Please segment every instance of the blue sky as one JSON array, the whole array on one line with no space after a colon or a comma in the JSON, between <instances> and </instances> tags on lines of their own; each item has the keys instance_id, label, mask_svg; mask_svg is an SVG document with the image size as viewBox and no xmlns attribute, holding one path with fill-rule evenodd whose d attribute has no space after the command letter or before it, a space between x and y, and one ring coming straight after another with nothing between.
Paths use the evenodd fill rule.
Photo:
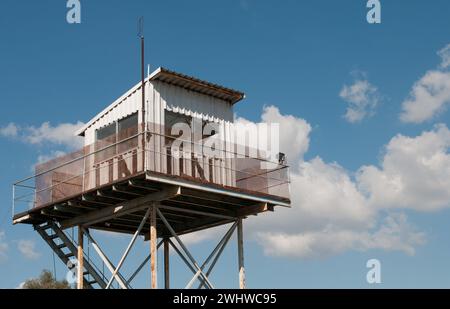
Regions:
<instances>
[{"instance_id":1,"label":"blue sky","mask_svg":"<svg viewBox=\"0 0 450 309\"><path fill-rule=\"evenodd\" d=\"M308 148L290 160L294 167L293 191L297 193L286 231L282 227L286 214L264 219L268 226L253 221L248 227L272 236L282 233L287 247L274 254L258 240L258 233L248 239L246 250L247 280L249 287L274 287L301 288L318 287L393 288L450 286L450 243L448 239L450 214L449 171L445 164L450 162L448 128L450 113L445 111L450 102L448 68L445 64L445 48L450 42L450 2L443 0L382 1L382 24L370 25L366 20L366 1L255 0L211 1L82 1L82 24L72 26L66 22L66 1L21 1L3 0L0 5L0 80L1 100L0 129L18 127L18 135L6 130L0 131L1 164L0 193L3 198L0 210L0 288L15 287L44 268L53 269L52 254L31 226L11 226L11 183L28 175L38 158L66 147L54 140L33 143L25 136L48 121L52 128L68 123L86 122L139 80L139 43L136 36L136 18L145 15L146 60L154 68L161 66L245 91L247 98L236 106L236 115L252 121L261 121L261 115L271 117L267 107L274 106L272 117L293 125L285 134L294 138L306 133L307 139L299 140ZM218 287L234 287L237 283L235 248L233 241L212 278ZM371 286L366 283L366 260L378 258L382 264L382 284ZM126 237L99 235L107 248L117 254L126 246ZM355 123L343 117L349 105L368 113ZM194 252L201 258L214 244L210 239L193 245ZM384 191L383 180L400 180L403 193ZM342 208L330 209L330 205L313 205L323 195L333 200L334 193ZM181 274L173 283L182 287L190 278L181 265L173 265ZM409 121L401 120L408 102L425 110L415 114L409 109ZM424 90L419 85L432 87L431 97L410 94L414 90ZM440 103L441 110L422 120L431 103ZM36 255L22 253L24 240ZM65 275L64 266L57 260L58 277ZM406 224L384 226L385 218ZM303 185L313 192L310 197L301 196ZM143 273L136 283L144 287L147 273ZM146 244L140 244L140 255L145 254ZM138 263L139 257L132 257L128 264ZM312 223L306 228L301 224L309 218Z\"/></svg>"}]
</instances>

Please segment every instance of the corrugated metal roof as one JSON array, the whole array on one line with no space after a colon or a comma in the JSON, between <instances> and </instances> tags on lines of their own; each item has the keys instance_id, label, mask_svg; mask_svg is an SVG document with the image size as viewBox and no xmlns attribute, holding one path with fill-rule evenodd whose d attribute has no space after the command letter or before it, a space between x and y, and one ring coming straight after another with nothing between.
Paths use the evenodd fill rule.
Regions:
<instances>
[{"instance_id":1,"label":"corrugated metal roof","mask_svg":"<svg viewBox=\"0 0 450 309\"><path fill-rule=\"evenodd\" d=\"M159 81L200 93L213 97L235 104L245 98L245 94L242 92L216 84L199 79L194 77L179 73L160 67L153 72L146 80L146 82L151 81ZM114 108L133 93L141 88L141 83L138 83L118 99L94 117L84 126L77 131L75 135L83 135L86 130L96 121Z\"/></svg>"},{"instance_id":2,"label":"corrugated metal roof","mask_svg":"<svg viewBox=\"0 0 450 309\"><path fill-rule=\"evenodd\" d=\"M179 73L160 67L151 74L149 78L151 80L158 80L163 82L181 87L189 90L198 92L207 95L218 98L231 103L234 104L241 100L246 96L242 92L209 82L202 80L198 79L194 77Z\"/></svg>"}]
</instances>

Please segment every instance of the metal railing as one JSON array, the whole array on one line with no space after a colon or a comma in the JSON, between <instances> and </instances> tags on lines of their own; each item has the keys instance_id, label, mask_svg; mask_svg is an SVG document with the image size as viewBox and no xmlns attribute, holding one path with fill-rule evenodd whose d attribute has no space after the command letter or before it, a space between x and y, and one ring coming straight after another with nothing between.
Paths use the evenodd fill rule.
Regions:
<instances>
[{"instance_id":1,"label":"metal railing","mask_svg":"<svg viewBox=\"0 0 450 309\"><path fill-rule=\"evenodd\" d=\"M208 147L201 143L187 140L183 140L165 133L164 127L157 132L146 130L139 132L139 126L135 129L136 133L117 141L118 136L123 137L123 131L109 138L116 141L105 145L104 141L94 143L74 152L37 165L35 175L26 178L13 184L13 215L38 207L47 205L76 196L105 185L112 184L145 172L152 172L169 176L184 178L191 181L223 187L232 190L241 190L249 193L262 194L289 199L289 169L287 165L265 159L258 155L249 155L252 149L223 141L226 146L219 150ZM174 151L172 145L174 141L182 142L183 147Z\"/></svg>"}]
</instances>

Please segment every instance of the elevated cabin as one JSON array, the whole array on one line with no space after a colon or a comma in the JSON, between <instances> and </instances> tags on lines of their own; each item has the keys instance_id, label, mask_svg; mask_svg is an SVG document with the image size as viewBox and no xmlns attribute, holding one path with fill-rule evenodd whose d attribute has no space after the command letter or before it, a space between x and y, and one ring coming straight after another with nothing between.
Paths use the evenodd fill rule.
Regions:
<instances>
[{"instance_id":1,"label":"elevated cabin","mask_svg":"<svg viewBox=\"0 0 450 309\"><path fill-rule=\"evenodd\" d=\"M134 233L145 211L136 206L158 201L161 210L179 235L231 222L236 218L271 210L276 206L290 206L288 169L284 162L268 161L263 152L256 151L247 145L242 146L237 141L241 133L233 122L234 115L233 106L245 97L241 92L162 68L158 68L145 79L145 99L143 104L141 83L136 85L93 118L75 134L84 137L84 147L72 153L38 165L34 176L16 184L15 191L30 189L27 200L15 195L16 209L13 222L37 225L52 220L56 220L62 229L82 224L93 228L126 233ZM134 211L124 212L123 216L113 216L105 210L122 204ZM169 232L162 224L158 228L158 236L165 236ZM145 224L141 233L147 235L150 227ZM182 130L189 127L191 131Z\"/></svg>"}]
</instances>

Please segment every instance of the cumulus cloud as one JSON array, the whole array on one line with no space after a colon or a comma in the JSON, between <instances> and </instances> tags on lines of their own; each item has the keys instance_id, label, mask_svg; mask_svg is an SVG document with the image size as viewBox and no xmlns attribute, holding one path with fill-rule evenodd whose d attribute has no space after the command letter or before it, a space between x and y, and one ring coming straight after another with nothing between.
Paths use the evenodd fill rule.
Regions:
<instances>
[{"instance_id":1,"label":"cumulus cloud","mask_svg":"<svg viewBox=\"0 0 450 309\"><path fill-rule=\"evenodd\" d=\"M365 251L371 249L382 249L388 251L401 251L409 255L414 255L416 245L422 245L425 241L425 237L424 233L416 231L407 221L406 216L402 214L395 214L385 218L380 228L373 232L361 230L343 229L327 227L322 230L314 231L308 231L301 233L294 234L267 232L262 232L258 233L258 240L264 247L264 251L266 255L296 258L324 258L341 253L348 250L352 250Z\"/></svg>"},{"instance_id":2,"label":"cumulus cloud","mask_svg":"<svg viewBox=\"0 0 450 309\"><path fill-rule=\"evenodd\" d=\"M0 263L5 261L7 258L8 245L5 239L5 233L2 231L0 231Z\"/></svg>"},{"instance_id":3,"label":"cumulus cloud","mask_svg":"<svg viewBox=\"0 0 450 309\"><path fill-rule=\"evenodd\" d=\"M400 116L401 121L408 123L421 123L431 119L437 115L445 111L450 103L450 73L446 69L450 67L450 44L438 52L438 54L441 58L441 64L439 65L439 69L429 71L413 85L408 98L402 103L402 112Z\"/></svg>"},{"instance_id":4,"label":"cumulus cloud","mask_svg":"<svg viewBox=\"0 0 450 309\"><path fill-rule=\"evenodd\" d=\"M409 98L402 103L402 111L400 118L403 122L410 123L421 123L431 119L438 114L444 111L450 103L450 72L433 71L429 71L413 86Z\"/></svg>"},{"instance_id":5,"label":"cumulus cloud","mask_svg":"<svg viewBox=\"0 0 450 309\"><path fill-rule=\"evenodd\" d=\"M261 119L261 123L274 124L279 124L279 130L279 149L286 154L289 164L296 166L296 162L303 159L304 154L306 153L309 147L310 139L309 135L310 135L312 129L310 124L303 119L295 117L291 115L282 115L277 107L273 106L265 106L262 113ZM236 125L245 125L251 123L253 123L244 118L238 117L235 121ZM289 147L285 147L285 145L289 145Z\"/></svg>"},{"instance_id":6,"label":"cumulus cloud","mask_svg":"<svg viewBox=\"0 0 450 309\"><path fill-rule=\"evenodd\" d=\"M346 113L344 117L348 122L353 123L361 122L364 119L373 115L377 106L379 105L380 99L380 95L376 87L374 86L366 79L358 78L360 79L356 79L352 85L345 85L340 92L339 96L347 103L347 109Z\"/></svg>"},{"instance_id":7,"label":"cumulus cloud","mask_svg":"<svg viewBox=\"0 0 450 309\"><path fill-rule=\"evenodd\" d=\"M53 150L55 151L52 151L48 154L39 155L36 164L40 164L51 160L55 158L60 157L66 155L66 152L57 150Z\"/></svg>"},{"instance_id":8,"label":"cumulus cloud","mask_svg":"<svg viewBox=\"0 0 450 309\"><path fill-rule=\"evenodd\" d=\"M265 108L262 119L266 120L274 118L279 122L293 125L290 129L282 130L282 138L280 149L290 149L294 144L295 136L304 136L300 139L308 142L303 144L302 151L295 151L299 156L295 159L291 159L291 192L292 208L279 208L273 213L252 217L246 222L246 232L249 238L256 240L263 248L264 252L269 255L296 258L308 258L325 257L341 253L350 250L358 250L362 251L374 249L395 250L414 255L415 248L425 242L425 235L408 223L405 215L401 213L387 213L382 209L376 207L370 202L366 192L361 190L354 173L346 170L335 162L328 163L319 157L304 161L303 156L308 149L311 127L306 121L290 115L282 115L275 107L276 113L268 113ZM276 115L271 118L267 115Z\"/></svg>"},{"instance_id":9,"label":"cumulus cloud","mask_svg":"<svg viewBox=\"0 0 450 309\"><path fill-rule=\"evenodd\" d=\"M33 260L37 259L42 255L36 251L35 245L34 241L30 240L19 240L17 244L18 249L26 259Z\"/></svg>"},{"instance_id":10,"label":"cumulus cloud","mask_svg":"<svg viewBox=\"0 0 450 309\"><path fill-rule=\"evenodd\" d=\"M18 135L19 129L14 123L9 123L7 126L0 128L0 135L6 137L15 137Z\"/></svg>"},{"instance_id":11,"label":"cumulus cloud","mask_svg":"<svg viewBox=\"0 0 450 309\"><path fill-rule=\"evenodd\" d=\"M363 166L358 172L358 182L361 189L368 194L370 204L377 208L409 208L421 211L434 211L450 207L450 130L443 124L435 126L433 130L424 132L416 137L410 137L399 135L393 138L385 148L385 154L382 159L380 167L370 166Z\"/></svg>"},{"instance_id":12,"label":"cumulus cloud","mask_svg":"<svg viewBox=\"0 0 450 309\"><path fill-rule=\"evenodd\" d=\"M81 122L73 123L63 123L53 126L49 122L45 122L38 126L20 126L14 123L11 123L4 127L0 128L0 135L11 138L17 138L23 142L34 145L51 144L66 147L70 149L75 149L81 147L83 142L82 138L75 136L75 131L85 125Z\"/></svg>"},{"instance_id":13,"label":"cumulus cloud","mask_svg":"<svg viewBox=\"0 0 450 309\"><path fill-rule=\"evenodd\" d=\"M438 54L441 57L442 61L440 65L441 68L445 69L449 67L450 67L450 44L448 44L448 45L439 51Z\"/></svg>"}]
</instances>

